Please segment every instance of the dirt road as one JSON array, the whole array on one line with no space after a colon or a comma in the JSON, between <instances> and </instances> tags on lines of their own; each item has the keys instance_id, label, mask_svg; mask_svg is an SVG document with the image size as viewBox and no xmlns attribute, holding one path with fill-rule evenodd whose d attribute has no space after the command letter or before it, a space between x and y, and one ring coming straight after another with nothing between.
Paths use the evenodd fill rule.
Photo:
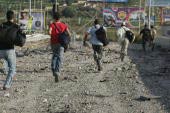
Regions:
<instances>
[{"instance_id":1,"label":"dirt road","mask_svg":"<svg viewBox=\"0 0 170 113\"><path fill-rule=\"evenodd\" d=\"M129 49L129 54L124 63L119 60L119 45L115 43L110 44L107 48L105 48L103 64L104 68L103 72L99 73L96 71L91 49L81 47L78 41L76 45L65 54L64 63L59 83L55 83L51 73L50 67L51 53L47 45L39 45L38 47L30 49L23 54L21 50L18 52L17 65L17 74L14 80L12 88L8 91L0 90L0 113L170 113L170 68L170 52L164 49L158 48L153 52L150 51L144 54L140 49L140 45L136 44L131 46ZM5 77L2 73L0 76L0 86L5 81Z\"/></svg>"}]
</instances>

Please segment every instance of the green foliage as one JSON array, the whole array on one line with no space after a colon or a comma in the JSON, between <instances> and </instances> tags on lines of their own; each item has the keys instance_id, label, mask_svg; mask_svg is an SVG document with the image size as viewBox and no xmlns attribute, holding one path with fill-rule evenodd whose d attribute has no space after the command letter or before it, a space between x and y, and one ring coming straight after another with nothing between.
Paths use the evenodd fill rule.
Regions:
<instances>
[{"instance_id":1,"label":"green foliage","mask_svg":"<svg viewBox=\"0 0 170 113\"><path fill-rule=\"evenodd\" d=\"M75 8L71 7L66 7L66 8L62 10L62 15L65 17L70 17L70 18L75 16L76 12Z\"/></svg>"},{"instance_id":2,"label":"green foliage","mask_svg":"<svg viewBox=\"0 0 170 113\"><path fill-rule=\"evenodd\" d=\"M72 3L76 0L65 0L66 4L70 6L71 4L72 6Z\"/></svg>"}]
</instances>

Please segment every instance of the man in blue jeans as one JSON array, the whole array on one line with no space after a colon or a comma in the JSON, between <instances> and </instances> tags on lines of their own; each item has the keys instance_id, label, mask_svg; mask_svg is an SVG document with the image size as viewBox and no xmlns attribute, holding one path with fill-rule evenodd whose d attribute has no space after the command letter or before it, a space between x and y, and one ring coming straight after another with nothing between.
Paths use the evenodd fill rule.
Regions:
<instances>
[{"instance_id":1,"label":"man in blue jeans","mask_svg":"<svg viewBox=\"0 0 170 113\"><path fill-rule=\"evenodd\" d=\"M8 42L6 41L0 40L0 59L4 59L7 64L8 70L7 69L8 74L7 72L7 77L5 82L3 86L3 90L5 90L11 87L12 81L13 78L16 73L16 56L15 52L14 45L12 42ZM6 22L1 25L10 27L12 26L15 27L20 27L14 23L14 12L10 10L11 11L7 11L6 18L7 16L7 22Z\"/></svg>"},{"instance_id":2,"label":"man in blue jeans","mask_svg":"<svg viewBox=\"0 0 170 113\"><path fill-rule=\"evenodd\" d=\"M67 31L67 32L69 35L70 38L70 32L67 25L61 22L60 20L60 16L58 12L57 12L55 13L54 13L53 17L55 21L55 22L50 24L49 33L51 37L51 48L53 53L52 58L51 68L52 68L53 75L55 78L55 82L58 82L59 80L58 78L60 75L61 66L63 62L64 51L64 47L62 46L61 45L58 36L59 38L59 34L62 32Z\"/></svg>"}]
</instances>

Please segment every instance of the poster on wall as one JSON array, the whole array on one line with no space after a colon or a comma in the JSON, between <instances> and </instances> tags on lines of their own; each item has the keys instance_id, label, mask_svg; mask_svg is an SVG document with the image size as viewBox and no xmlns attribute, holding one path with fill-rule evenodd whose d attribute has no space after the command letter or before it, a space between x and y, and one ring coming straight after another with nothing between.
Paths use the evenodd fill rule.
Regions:
<instances>
[{"instance_id":1,"label":"poster on wall","mask_svg":"<svg viewBox=\"0 0 170 113\"><path fill-rule=\"evenodd\" d=\"M126 22L129 27L138 27L139 25L139 21L140 23L140 24L144 24L145 22L145 17L144 8L104 8L103 11L104 24L109 27L116 27L120 26L120 24L124 21Z\"/></svg>"},{"instance_id":2,"label":"poster on wall","mask_svg":"<svg viewBox=\"0 0 170 113\"><path fill-rule=\"evenodd\" d=\"M102 2L115 3L121 3L128 2L128 0L86 0L89 2Z\"/></svg>"},{"instance_id":3,"label":"poster on wall","mask_svg":"<svg viewBox=\"0 0 170 113\"><path fill-rule=\"evenodd\" d=\"M163 24L166 25L170 25L170 8L163 8L163 18L162 16L163 20Z\"/></svg>"},{"instance_id":4,"label":"poster on wall","mask_svg":"<svg viewBox=\"0 0 170 113\"><path fill-rule=\"evenodd\" d=\"M32 27L33 30L43 30L44 28L44 24L45 26L44 21L44 13L38 12L32 12L31 14L33 18Z\"/></svg>"},{"instance_id":5,"label":"poster on wall","mask_svg":"<svg viewBox=\"0 0 170 113\"><path fill-rule=\"evenodd\" d=\"M44 18L44 13L38 12L31 12L31 17L28 12L21 12L20 18L19 21L20 28L27 31L36 30L44 30L45 27L43 26L45 26L44 21L45 23Z\"/></svg>"}]
</instances>

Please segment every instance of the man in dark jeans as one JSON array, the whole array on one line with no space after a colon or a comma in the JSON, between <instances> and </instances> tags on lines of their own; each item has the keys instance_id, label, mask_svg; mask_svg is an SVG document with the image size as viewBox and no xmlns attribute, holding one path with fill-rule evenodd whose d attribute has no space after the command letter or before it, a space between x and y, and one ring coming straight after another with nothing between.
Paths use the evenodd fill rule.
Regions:
<instances>
[{"instance_id":1,"label":"man in dark jeans","mask_svg":"<svg viewBox=\"0 0 170 113\"><path fill-rule=\"evenodd\" d=\"M95 60L97 65L98 71L102 71L102 63L103 49L103 43L98 40L95 33L100 27L100 25L98 19L95 19L94 24L95 25L88 29L89 30L85 33L84 40L84 44L85 46L88 35L90 35L90 42L92 45L93 50L94 52L93 57L94 55L94 60ZM105 27L104 29L106 30Z\"/></svg>"},{"instance_id":2,"label":"man in dark jeans","mask_svg":"<svg viewBox=\"0 0 170 113\"><path fill-rule=\"evenodd\" d=\"M4 59L7 64L7 69L8 67L7 73L7 77L3 87L4 91L5 90L11 87L12 81L13 78L16 73L16 56L14 46L14 44L10 42L0 40L0 59ZM19 28L19 26L14 23L14 12L10 10L11 11L7 11L6 18L7 16L7 22L6 22L1 25L6 26L10 27L11 26Z\"/></svg>"},{"instance_id":3,"label":"man in dark jeans","mask_svg":"<svg viewBox=\"0 0 170 113\"><path fill-rule=\"evenodd\" d=\"M143 50L145 53L146 49L146 43L149 42L150 38L151 40L151 31L146 24L145 24L144 28L140 31L140 35L142 35L142 44Z\"/></svg>"},{"instance_id":4,"label":"man in dark jeans","mask_svg":"<svg viewBox=\"0 0 170 113\"><path fill-rule=\"evenodd\" d=\"M53 51L51 66L53 74L53 75L55 78L55 82L58 82L59 81L58 77L60 76L61 68L63 62L64 52L64 47L62 46L61 45L59 41L59 38L58 37L60 32L64 32L66 30L69 35L69 37L71 37L70 30L69 32L68 26L60 21L60 15L57 11L53 16L55 17L53 17L55 21L55 22L50 24L49 33L51 37L51 43L52 53ZM56 28L57 26L58 28L58 29Z\"/></svg>"}]
</instances>

